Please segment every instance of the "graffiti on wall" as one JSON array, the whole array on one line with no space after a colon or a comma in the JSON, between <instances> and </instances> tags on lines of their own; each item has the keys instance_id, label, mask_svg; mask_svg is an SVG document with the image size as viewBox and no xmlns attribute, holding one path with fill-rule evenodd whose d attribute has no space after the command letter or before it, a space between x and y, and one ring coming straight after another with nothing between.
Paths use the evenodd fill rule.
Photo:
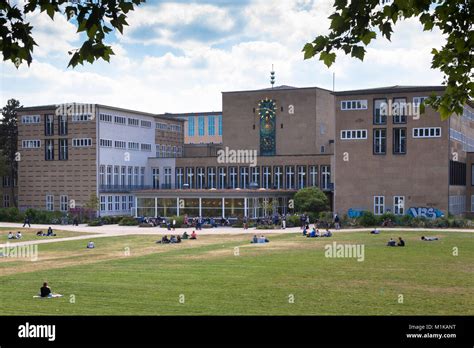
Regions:
<instances>
[{"instance_id":1,"label":"graffiti on wall","mask_svg":"<svg viewBox=\"0 0 474 348\"><path fill-rule=\"evenodd\" d=\"M444 213L438 209L434 208L424 207L412 207L408 210L407 214L413 217L422 217L430 219L434 219L445 216L444 215Z\"/></svg>"}]
</instances>

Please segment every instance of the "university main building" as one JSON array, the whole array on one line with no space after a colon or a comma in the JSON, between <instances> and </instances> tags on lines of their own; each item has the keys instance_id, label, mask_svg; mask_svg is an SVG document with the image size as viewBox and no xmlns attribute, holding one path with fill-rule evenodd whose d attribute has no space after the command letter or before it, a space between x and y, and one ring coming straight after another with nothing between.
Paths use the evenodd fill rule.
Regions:
<instances>
[{"instance_id":1,"label":"university main building","mask_svg":"<svg viewBox=\"0 0 474 348\"><path fill-rule=\"evenodd\" d=\"M222 97L222 112L195 112L187 114L151 114L102 105L71 105L27 107L18 110L18 149L20 156L17 181L3 178L3 206L11 206L13 199L8 186L17 184L17 199L20 209L32 208L64 211L85 206L94 195L99 199L99 215L119 215L160 216L183 215L213 217L255 217L292 211L289 201L299 188L317 186L327 194L333 211L343 214L367 210L379 215L389 211L396 214L436 212L458 215L474 212L473 172L474 130L474 114L472 105L465 106L463 115L442 121L439 114L427 106L425 114L419 114L419 103L432 94L441 95L445 88L440 86L398 86L361 90L333 92L319 88L281 87L249 91L223 92ZM397 113L392 106L402 106Z\"/></svg>"}]
</instances>

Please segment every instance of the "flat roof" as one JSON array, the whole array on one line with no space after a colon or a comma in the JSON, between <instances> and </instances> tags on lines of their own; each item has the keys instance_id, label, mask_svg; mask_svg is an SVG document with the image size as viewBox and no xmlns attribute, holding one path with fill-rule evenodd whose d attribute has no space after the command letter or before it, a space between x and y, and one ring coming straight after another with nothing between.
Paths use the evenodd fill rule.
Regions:
<instances>
[{"instance_id":1,"label":"flat roof","mask_svg":"<svg viewBox=\"0 0 474 348\"><path fill-rule=\"evenodd\" d=\"M446 87L437 85L438 86L407 86L396 85L392 86L353 90L339 91L333 92L334 95L339 96L349 95L372 94L398 93L408 92L437 91L444 91Z\"/></svg>"},{"instance_id":2,"label":"flat roof","mask_svg":"<svg viewBox=\"0 0 474 348\"><path fill-rule=\"evenodd\" d=\"M252 90L247 90L229 91L220 92L223 94L237 93L254 92L261 92L280 91L290 91L305 90L309 90L313 89L326 91L329 92L333 92L329 90L324 88L318 87L298 87L283 85L281 86L277 86L272 88L268 88Z\"/></svg>"},{"instance_id":3,"label":"flat roof","mask_svg":"<svg viewBox=\"0 0 474 348\"><path fill-rule=\"evenodd\" d=\"M212 111L208 112L198 112L178 113L169 113L167 112L163 114L158 114L157 116L171 117L173 118L177 117L192 116L197 116L216 115L222 115L222 111Z\"/></svg>"}]
</instances>

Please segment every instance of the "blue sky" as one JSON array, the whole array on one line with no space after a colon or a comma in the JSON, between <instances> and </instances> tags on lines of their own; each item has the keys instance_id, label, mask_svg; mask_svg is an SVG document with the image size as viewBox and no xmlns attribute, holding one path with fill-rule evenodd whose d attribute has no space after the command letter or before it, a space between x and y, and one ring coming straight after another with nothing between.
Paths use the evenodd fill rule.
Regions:
<instances>
[{"instance_id":1,"label":"blue sky","mask_svg":"<svg viewBox=\"0 0 474 348\"><path fill-rule=\"evenodd\" d=\"M304 61L301 50L305 43L314 39L317 35L327 33L333 0L276 0L154 1L148 1L131 14L123 36L116 32L107 39L116 53L109 64L102 61L73 69L68 67L68 50L80 46L80 38L75 32L74 25L60 16L53 21L44 13L36 13L28 17L34 27L33 33L39 46L34 50L34 61L30 67L23 66L16 70L11 63L0 63L1 85L0 101L3 106L9 98L17 98L26 106L72 102L98 103L151 112L184 112L221 110L221 92L269 87L269 73L274 63L277 85L332 87L332 74L336 73L336 90L395 85L437 85L442 83L442 74L430 69L431 49L442 45L442 35L438 32L424 32L416 20L399 23L391 43L381 38L370 45L364 62L339 54L335 65L330 70L317 60Z\"/></svg>"}]
</instances>

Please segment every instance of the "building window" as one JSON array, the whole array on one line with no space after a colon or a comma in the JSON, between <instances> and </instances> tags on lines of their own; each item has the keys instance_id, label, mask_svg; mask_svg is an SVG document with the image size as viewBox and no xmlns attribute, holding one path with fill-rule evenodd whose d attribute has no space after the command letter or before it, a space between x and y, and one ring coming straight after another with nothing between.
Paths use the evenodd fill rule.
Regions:
<instances>
[{"instance_id":1,"label":"building window","mask_svg":"<svg viewBox=\"0 0 474 348\"><path fill-rule=\"evenodd\" d=\"M41 144L41 141L39 140L23 140L22 143L22 148L27 149L36 148L40 148Z\"/></svg>"},{"instance_id":2,"label":"building window","mask_svg":"<svg viewBox=\"0 0 474 348\"><path fill-rule=\"evenodd\" d=\"M170 189L171 189L172 173L172 168L170 167L164 167L164 182L165 188Z\"/></svg>"},{"instance_id":3,"label":"building window","mask_svg":"<svg viewBox=\"0 0 474 348\"><path fill-rule=\"evenodd\" d=\"M72 146L75 147L91 147L92 145L92 139L90 138L74 138L76 139L72 139Z\"/></svg>"},{"instance_id":4,"label":"building window","mask_svg":"<svg viewBox=\"0 0 474 348\"><path fill-rule=\"evenodd\" d=\"M100 186L104 186L105 184L105 167L104 165L100 165L99 170L99 184Z\"/></svg>"},{"instance_id":5,"label":"building window","mask_svg":"<svg viewBox=\"0 0 474 348\"><path fill-rule=\"evenodd\" d=\"M218 116L218 135L221 136L222 136L222 115Z\"/></svg>"},{"instance_id":6,"label":"building window","mask_svg":"<svg viewBox=\"0 0 474 348\"><path fill-rule=\"evenodd\" d=\"M106 210L106 197L104 196L100 196L100 210L101 212L105 212Z\"/></svg>"},{"instance_id":7,"label":"building window","mask_svg":"<svg viewBox=\"0 0 474 348\"><path fill-rule=\"evenodd\" d=\"M188 116L188 136L193 137L194 137L195 133L195 118L194 116L190 116L189 118Z\"/></svg>"},{"instance_id":8,"label":"building window","mask_svg":"<svg viewBox=\"0 0 474 348\"><path fill-rule=\"evenodd\" d=\"M40 123L40 115L23 115L21 119L23 124L36 124Z\"/></svg>"},{"instance_id":9,"label":"building window","mask_svg":"<svg viewBox=\"0 0 474 348\"><path fill-rule=\"evenodd\" d=\"M137 142L128 142L128 148L129 150L133 150L137 151L140 150L140 144Z\"/></svg>"},{"instance_id":10,"label":"building window","mask_svg":"<svg viewBox=\"0 0 474 348\"><path fill-rule=\"evenodd\" d=\"M113 185L112 168L112 166L110 165L106 167L107 173L106 177L107 181L107 184L109 187Z\"/></svg>"},{"instance_id":11,"label":"building window","mask_svg":"<svg viewBox=\"0 0 474 348\"><path fill-rule=\"evenodd\" d=\"M352 140L367 139L367 130L363 129L358 129L360 130L341 130L341 140Z\"/></svg>"},{"instance_id":12,"label":"building window","mask_svg":"<svg viewBox=\"0 0 474 348\"><path fill-rule=\"evenodd\" d=\"M121 196L121 199L122 211L127 211L127 196Z\"/></svg>"},{"instance_id":13,"label":"building window","mask_svg":"<svg viewBox=\"0 0 474 348\"><path fill-rule=\"evenodd\" d=\"M366 110L367 108L367 100L350 100L346 101L341 101L341 110L345 111L350 110Z\"/></svg>"},{"instance_id":14,"label":"building window","mask_svg":"<svg viewBox=\"0 0 474 348\"><path fill-rule=\"evenodd\" d=\"M394 128L393 131L393 154L406 154L407 140L406 132L407 132L406 128Z\"/></svg>"},{"instance_id":15,"label":"building window","mask_svg":"<svg viewBox=\"0 0 474 348\"><path fill-rule=\"evenodd\" d=\"M160 188L159 181L160 181L159 176L159 168L152 168L152 185L153 189L158 189Z\"/></svg>"},{"instance_id":16,"label":"building window","mask_svg":"<svg viewBox=\"0 0 474 348\"><path fill-rule=\"evenodd\" d=\"M272 179L271 181L272 174L271 167L269 166L264 166L262 169L263 173L262 176L263 180L262 187L266 189L271 189L272 187Z\"/></svg>"},{"instance_id":17,"label":"building window","mask_svg":"<svg viewBox=\"0 0 474 348\"><path fill-rule=\"evenodd\" d=\"M466 209L466 199L465 195L452 195L450 196L449 197L449 213L455 215L457 215L465 213Z\"/></svg>"},{"instance_id":18,"label":"building window","mask_svg":"<svg viewBox=\"0 0 474 348\"><path fill-rule=\"evenodd\" d=\"M162 152L161 154L163 158L169 157L167 156L166 145L162 145L161 148L162 148Z\"/></svg>"},{"instance_id":19,"label":"building window","mask_svg":"<svg viewBox=\"0 0 474 348\"><path fill-rule=\"evenodd\" d=\"M421 97L413 97L413 102L414 106L419 107L421 103L422 103L427 99L429 98L427 96L423 96Z\"/></svg>"},{"instance_id":20,"label":"building window","mask_svg":"<svg viewBox=\"0 0 474 348\"><path fill-rule=\"evenodd\" d=\"M194 168L192 167L187 167L186 170L186 183L190 189L194 188Z\"/></svg>"},{"instance_id":21,"label":"building window","mask_svg":"<svg viewBox=\"0 0 474 348\"><path fill-rule=\"evenodd\" d=\"M68 206L68 196L66 195L61 195L60 198L60 211L63 212L67 212L69 207Z\"/></svg>"},{"instance_id":22,"label":"building window","mask_svg":"<svg viewBox=\"0 0 474 348\"><path fill-rule=\"evenodd\" d=\"M216 188L216 168L214 167L208 167L207 169L207 173L208 181L207 179L208 189L210 189Z\"/></svg>"},{"instance_id":23,"label":"building window","mask_svg":"<svg viewBox=\"0 0 474 348\"><path fill-rule=\"evenodd\" d=\"M254 167L250 167L251 181L251 183L255 185L256 184L259 188L260 186L260 167L256 166Z\"/></svg>"},{"instance_id":24,"label":"building window","mask_svg":"<svg viewBox=\"0 0 474 348\"><path fill-rule=\"evenodd\" d=\"M329 190L331 181L331 170L330 166L326 165L322 165L321 168L321 186L322 190Z\"/></svg>"},{"instance_id":25,"label":"building window","mask_svg":"<svg viewBox=\"0 0 474 348\"><path fill-rule=\"evenodd\" d=\"M313 187L318 187L318 166L316 165L309 167L309 181L308 186Z\"/></svg>"},{"instance_id":26,"label":"building window","mask_svg":"<svg viewBox=\"0 0 474 348\"><path fill-rule=\"evenodd\" d=\"M374 136L373 143L373 153L378 155L382 155L386 154L386 129L374 129L373 132L373 138Z\"/></svg>"},{"instance_id":27,"label":"building window","mask_svg":"<svg viewBox=\"0 0 474 348\"><path fill-rule=\"evenodd\" d=\"M114 143L114 147L118 149L126 149L127 147L127 142L125 141L121 141L115 140Z\"/></svg>"},{"instance_id":28,"label":"building window","mask_svg":"<svg viewBox=\"0 0 474 348\"><path fill-rule=\"evenodd\" d=\"M72 122L86 122L91 120L92 119L92 115L90 114L74 114L76 115L72 115Z\"/></svg>"},{"instance_id":29,"label":"building window","mask_svg":"<svg viewBox=\"0 0 474 348\"><path fill-rule=\"evenodd\" d=\"M176 168L176 188L178 189L182 189L183 187L184 181L184 177L183 168Z\"/></svg>"},{"instance_id":30,"label":"building window","mask_svg":"<svg viewBox=\"0 0 474 348\"><path fill-rule=\"evenodd\" d=\"M384 196L374 196L374 214L377 215L381 215L384 213L385 209Z\"/></svg>"},{"instance_id":31,"label":"building window","mask_svg":"<svg viewBox=\"0 0 474 348\"><path fill-rule=\"evenodd\" d=\"M113 143L112 140L106 139L100 139L100 146L102 147L106 147L111 148Z\"/></svg>"},{"instance_id":32,"label":"building window","mask_svg":"<svg viewBox=\"0 0 474 348\"><path fill-rule=\"evenodd\" d=\"M138 167L134 167L134 181L133 185L136 186L140 185L139 184L139 176L140 168L137 166Z\"/></svg>"},{"instance_id":33,"label":"building window","mask_svg":"<svg viewBox=\"0 0 474 348\"><path fill-rule=\"evenodd\" d=\"M120 205L121 201L121 197L119 196L114 196L114 199L115 211L120 211L121 203Z\"/></svg>"},{"instance_id":34,"label":"building window","mask_svg":"<svg viewBox=\"0 0 474 348\"><path fill-rule=\"evenodd\" d=\"M140 122L140 126L146 128L150 128L152 127L152 123L151 121L141 120Z\"/></svg>"},{"instance_id":35,"label":"building window","mask_svg":"<svg viewBox=\"0 0 474 348\"><path fill-rule=\"evenodd\" d=\"M465 186L466 184L466 163L450 160L450 166L449 183L450 185L459 186Z\"/></svg>"},{"instance_id":36,"label":"building window","mask_svg":"<svg viewBox=\"0 0 474 348\"><path fill-rule=\"evenodd\" d=\"M197 174L196 181L197 189L204 189L205 187L205 168L203 167L198 167L197 170Z\"/></svg>"},{"instance_id":37,"label":"building window","mask_svg":"<svg viewBox=\"0 0 474 348\"><path fill-rule=\"evenodd\" d=\"M59 135L67 135L68 133L68 124L67 115L60 115L58 116L59 130Z\"/></svg>"},{"instance_id":38,"label":"building window","mask_svg":"<svg viewBox=\"0 0 474 348\"><path fill-rule=\"evenodd\" d=\"M441 128L439 127L426 127L424 128L413 128L412 132L413 136L413 138L430 138L441 137Z\"/></svg>"},{"instance_id":39,"label":"building window","mask_svg":"<svg viewBox=\"0 0 474 348\"><path fill-rule=\"evenodd\" d=\"M219 167L218 170L218 188L221 189L226 189L226 168L224 167Z\"/></svg>"},{"instance_id":40,"label":"building window","mask_svg":"<svg viewBox=\"0 0 474 348\"><path fill-rule=\"evenodd\" d=\"M2 181L3 187L10 187L11 183L10 177L8 176L3 176Z\"/></svg>"},{"instance_id":41,"label":"building window","mask_svg":"<svg viewBox=\"0 0 474 348\"><path fill-rule=\"evenodd\" d=\"M386 124L387 120L387 112L388 114L387 105L387 100L385 99L374 99L374 103L373 104L374 108L373 113L373 123L377 125L382 124Z\"/></svg>"},{"instance_id":42,"label":"building window","mask_svg":"<svg viewBox=\"0 0 474 348\"><path fill-rule=\"evenodd\" d=\"M287 166L285 167L286 185L286 189L295 189L295 170L294 166Z\"/></svg>"},{"instance_id":43,"label":"building window","mask_svg":"<svg viewBox=\"0 0 474 348\"><path fill-rule=\"evenodd\" d=\"M111 123L112 121L112 115L108 114L100 114L99 116L99 120L102 122L107 122Z\"/></svg>"},{"instance_id":44,"label":"building window","mask_svg":"<svg viewBox=\"0 0 474 348\"><path fill-rule=\"evenodd\" d=\"M405 211L405 205L404 207L405 197L403 196L394 196L393 200L393 204L394 214L397 215L404 215Z\"/></svg>"},{"instance_id":45,"label":"building window","mask_svg":"<svg viewBox=\"0 0 474 348\"><path fill-rule=\"evenodd\" d=\"M54 211L54 196L52 195L46 195L46 210L49 211Z\"/></svg>"},{"instance_id":46,"label":"building window","mask_svg":"<svg viewBox=\"0 0 474 348\"><path fill-rule=\"evenodd\" d=\"M45 140L45 160L48 161L54 160L54 140Z\"/></svg>"},{"instance_id":47,"label":"building window","mask_svg":"<svg viewBox=\"0 0 474 348\"><path fill-rule=\"evenodd\" d=\"M283 171L281 166L275 166L274 169L274 186L273 184L274 189L279 189L283 188L283 184L282 179Z\"/></svg>"},{"instance_id":48,"label":"building window","mask_svg":"<svg viewBox=\"0 0 474 348\"><path fill-rule=\"evenodd\" d=\"M128 173L128 186L131 187L133 186L133 167L129 166L127 170L128 171L127 175Z\"/></svg>"},{"instance_id":49,"label":"building window","mask_svg":"<svg viewBox=\"0 0 474 348\"><path fill-rule=\"evenodd\" d=\"M114 123L121 125L125 125L126 123L126 117L118 116L114 116Z\"/></svg>"},{"instance_id":50,"label":"building window","mask_svg":"<svg viewBox=\"0 0 474 348\"><path fill-rule=\"evenodd\" d=\"M54 135L54 115L45 115L44 122L45 120L45 136L50 136Z\"/></svg>"},{"instance_id":51,"label":"building window","mask_svg":"<svg viewBox=\"0 0 474 348\"><path fill-rule=\"evenodd\" d=\"M113 211L113 196L107 196L107 210L109 211Z\"/></svg>"},{"instance_id":52,"label":"building window","mask_svg":"<svg viewBox=\"0 0 474 348\"><path fill-rule=\"evenodd\" d=\"M68 139L59 139L59 160L68 160Z\"/></svg>"},{"instance_id":53,"label":"building window","mask_svg":"<svg viewBox=\"0 0 474 348\"><path fill-rule=\"evenodd\" d=\"M120 167L118 166L114 166L114 184L115 186L119 186L119 179Z\"/></svg>"},{"instance_id":54,"label":"building window","mask_svg":"<svg viewBox=\"0 0 474 348\"><path fill-rule=\"evenodd\" d=\"M247 189L249 185L249 167L240 167L240 188L245 189Z\"/></svg>"},{"instance_id":55,"label":"building window","mask_svg":"<svg viewBox=\"0 0 474 348\"><path fill-rule=\"evenodd\" d=\"M297 166L297 188L300 189L306 187L306 166Z\"/></svg>"},{"instance_id":56,"label":"building window","mask_svg":"<svg viewBox=\"0 0 474 348\"><path fill-rule=\"evenodd\" d=\"M135 118L128 118L128 125L131 126L138 127L140 124L140 120Z\"/></svg>"},{"instance_id":57,"label":"building window","mask_svg":"<svg viewBox=\"0 0 474 348\"><path fill-rule=\"evenodd\" d=\"M122 166L121 169L121 176L120 185L123 186L121 187L126 186L126 166Z\"/></svg>"},{"instance_id":58,"label":"building window","mask_svg":"<svg viewBox=\"0 0 474 348\"><path fill-rule=\"evenodd\" d=\"M10 207L10 198L9 194L4 194L3 197L3 207L6 208Z\"/></svg>"},{"instance_id":59,"label":"building window","mask_svg":"<svg viewBox=\"0 0 474 348\"><path fill-rule=\"evenodd\" d=\"M474 195L471 195L471 212L474 212Z\"/></svg>"},{"instance_id":60,"label":"building window","mask_svg":"<svg viewBox=\"0 0 474 348\"><path fill-rule=\"evenodd\" d=\"M237 188L237 167L229 167L229 188L233 189Z\"/></svg>"},{"instance_id":61,"label":"building window","mask_svg":"<svg viewBox=\"0 0 474 348\"><path fill-rule=\"evenodd\" d=\"M134 202L134 196L128 196L128 200L129 204L127 205L129 205L128 210L131 210L134 206L135 205Z\"/></svg>"},{"instance_id":62,"label":"building window","mask_svg":"<svg viewBox=\"0 0 474 348\"><path fill-rule=\"evenodd\" d=\"M213 116L208 116L208 135L213 136L215 135L215 117Z\"/></svg>"},{"instance_id":63,"label":"building window","mask_svg":"<svg viewBox=\"0 0 474 348\"><path fill-rule=\"evenodd\" d=\"M156 157L159 158L161 157L161 146L160 144L156 144Z\"/></svg>"},{"instance_id":64,"label":"building window","mask_svg":"<svg viewBox=\"0 0 474 348\"><path fill-rule=\"evenodd\" d=\"M199 116L198 119L198 135L200 136L204 136L205 134L205 120L204 116Z\"/></svg>"},{"instance_id":65,"label":"building window","mask_svg":"<svg viewBox=\"0 0 474 348\"><path fill-rule=\"evenodd\" d=\"M150 152L151 152L152 145L150 144L140 144L140 147L141 151Z\"/></svg>"},{"instance_id":66,"label":"building window","mask_svg":"<svg viewBox=\"0 0 474 348\"><path fill-rule=\"evenodd\" d=\"M394 98L392 107L393 121L394 124L403 124L407 123L407 107L406 98Z\"/></svg>"},{"instance_id":67,"label":"building window","mask_svg":"<svg viewBox=\"0 0 474 348\"><path fill-rule=\"evenodd\" d=\"M474 186L474 164L471 164L471 186Z\"/></svg>"}]
</instances>

